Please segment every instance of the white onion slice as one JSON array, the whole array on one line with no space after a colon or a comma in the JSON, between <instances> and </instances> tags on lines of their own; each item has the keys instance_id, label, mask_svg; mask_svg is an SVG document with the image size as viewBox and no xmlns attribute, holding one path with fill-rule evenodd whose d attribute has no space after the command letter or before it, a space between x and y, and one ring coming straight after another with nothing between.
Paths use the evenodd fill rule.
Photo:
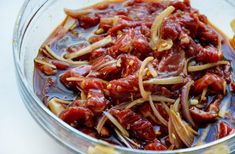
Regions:
<instances>
[{"instance_id":1,"label":"white onion slice","mask_svg":"<svg viewBox=\"0 0 235 154\"><path fill-rule=\"evenodd\" d=\"M123 127L116 119L117 118L115 118L108 112L103 112L108 119L118 128L123 135L128 137L129 135L128 131L124 128Z\"/></svg>"},{"instance_id":2,"label":"white onion slice","mask_svg":"<svg viewBox=\"0 0 235 154\"><path fill-rule=\"evenodd\" d=\"M75 52L71 53L69 53L65 54L65 58L67 59L71 59L79 57L89 53L96 49L97 49L106 45L107 45L107 44L112 42L112 38L110 35L106 37L101 40L94 43L90 45Z\"/></svg>"},{"instance_id":3,"label":"white onion slice","mask_svg":"<svg viewBox=\"0 0 235 154\"><path fill-rule=\"evenodd\" d=\"M52 49L47 45L45 45L46 52L44 49L43 51L48 53L50 55L57 60L65 62L71 65L75 65L78 66L88 64L88 62L86 61L74 61L65 59L55 54L54 50L53 52Z\"/></svg>"},{"instance_id":4,"label":"white onion slice","mask_svg":"<svg viewBox=\"0 0 235 154\"><path fill-rule=\"evenodd\" d=\"M226 65L230 63L227 61L217 61L219 62L205 64L201 65L192 66L188 66L188 72L193 72L205 70L219 65Z\"/></svg>"},{"instance_id":5,"label":"white onion slice","mask_svg":"<svg viewBox=\"0 0 235 154\"><path fill-rule=\"evenodd\" d=\"M172 39L171 41L172 45L168 45L170 41L162 40L159 35L160 28L164 19L165 18L174 12L175 8L172 6L170 6L168 7L158 15L156 17L153 22L151 29L151 36L150 45L153 50L154 50L158 49L159 45L159 44L163 44L161 42L168 44L165 46L168 48L162 48L161 51L163 51L172 47L173 43L172 44ZM164 42L165 41L167 42Z\"/></svg>"},{"instance_id":6,"label":"white onion slice","mask_svg":"<svg viewBox=\"0 0 235 154\"><path fill-rule=\"evenodd\" d=\"M154 78L144 81L144 84L151 84L162 85L166 85L177 84L182 83L184 82L184 78L181 76L177 76L175 77L161 78L157 79L159 78Z\"/></svg>"},{"instance_id":7,"label":"white onion slice","mask_svg":"<svg viewBox=\"0 0 235 154\"><path fill-rule=\"evenodd\" d=\"M141 95L144 99L147 99L150 94L150 92L146 92L144 89L143 82L143 76L145 75L144 70L148 63L154 60L154 58L152 57L147 57L142 63L142 64L139 71L138 78L138 82Z\"/></svg>"},{"instance_id":8,"label":"white onion slice","mask_svg":"<svg viewBox=\"0 0 235 154\"><path fill-rule=\"evenodd\" d=\"M149 100L150 106L153 111L153 112L156 117L163 125L167 126L168 125L167 121L163 118L156 108L154 104L151 96L149 96Z\"/></svg>"}]
</instances>

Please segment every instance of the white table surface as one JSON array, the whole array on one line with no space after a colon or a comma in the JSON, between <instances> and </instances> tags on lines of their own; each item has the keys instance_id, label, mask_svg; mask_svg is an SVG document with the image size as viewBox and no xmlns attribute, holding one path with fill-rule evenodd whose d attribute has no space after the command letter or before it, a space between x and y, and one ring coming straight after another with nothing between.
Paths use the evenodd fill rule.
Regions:
<instances>
[{"instance_id":1,"label":"white table surface","mask_svg":"<svg viewBox=\"0 0 235 154\"><path fill-rule=\"evenodd\" d=\"M0 0L0 20L1 18L0 27L0 100L1 98L0 105L0 154L67 154L66 150L45 133L34 120L29 113L25 107L19 95L16 83L14 68L13 64L12 47L11 43L14 24L18 13L21 6L24 0Z\"/></svg>"},{"instance_id":2,"label":"white table surface","mask_svg":"<svg viewBox=\"0 0 235 154\"><path fill-rule=\"evenodd\" d=\"M1 18L0 27L0 92L0 154L67 154L68 152L63 147L58 144L42 130L36 122L32 118L29 113L24 106L20 97L18 91L16 83L15 75L13 63L11 42L13 29L17 14L24 0L0 0L0 20ZM231 20L227 18L225 19L218 13L218 20L211 20L217 24L223 24L222 26L228 30L227 33L231 32L228 25ZM222 2L219 0L193 0L197 3L204 3L208 4L212 2ZM223 4L222 6L225 12L228 4ZM209 12L209 16L214 15ZM234 0L229 0L227 1L234 2ZM228 9L227 13L231 15ZM207 9L202 11L207 12Z\"/></svg>"}]
</instances>

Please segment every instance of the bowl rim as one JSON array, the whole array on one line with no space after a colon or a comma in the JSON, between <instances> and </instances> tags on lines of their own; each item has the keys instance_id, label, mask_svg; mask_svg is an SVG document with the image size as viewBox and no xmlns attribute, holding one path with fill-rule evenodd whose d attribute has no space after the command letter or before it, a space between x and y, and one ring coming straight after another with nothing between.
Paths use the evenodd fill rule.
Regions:
<instances>
[{"instance_id":1,"label":"bowl rim","mask_svg":"<svg viewBox=\"0 0 235 154\"><path fill-rule=\"evenodd\" d=\"M19 78L22 82L28 94L41 109L47 116L52 117L54 121L64 129L70 133L74 134L77 136L79 136L86 141L94 143L95 145L99 145L107 147L110 147L119 152L141 153L144 154L155 154L159 153L166 154L181 153L198 151L199 150L203 150L206 148L210 148L213 146L218 145L225 142L230 139L235 138L235 133L225 137L206 144L201 145L194 147L187 148L174 150L159 151L132 149L124 147L116 146L94 138L87 135L81 132L70 126L60 119L49 110L41 101L36 95L33 89L28 82L23 72L24 72L23 67L20 67L20 55L22 42L19 40L23 41L24 37L24 35L21 39L20 30L20 25L26 9L27 8L29 3L34 0L25 0L17 16L17 18L14 26L12 48L13 46L13 57L15 68L15 70ZM48 129L47 129L34 118L44 130L58 142L60 143L68 149L77 152L78 150L75 146L71 146L66 142L62 140L54 134ZM32 20L35 16L29 16ZM45 4L50 0L45 0ZM27 30L27 27L24 32L24 34ZM99 0L102 1L106 1L104 0ZM33 113L32 116L34 116Z\"/></svg>"}]
</instances>

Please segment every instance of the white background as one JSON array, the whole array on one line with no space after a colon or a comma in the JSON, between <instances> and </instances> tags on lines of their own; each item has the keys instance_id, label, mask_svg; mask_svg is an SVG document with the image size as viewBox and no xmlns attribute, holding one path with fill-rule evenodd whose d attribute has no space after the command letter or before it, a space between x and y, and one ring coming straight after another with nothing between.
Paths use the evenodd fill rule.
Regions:
<instances>
[{"instance_id":1,"label":"white background","mask_svg":"<svg viewBox=\"0 0 235 154\"><path fill-rule=\"evenodd\" d=\"M19 10L24 0L0 0L0 67L0 154L67 154L66 150L58 144L41 129L32 118L26 109L22 102L17 90L12 54L12 36L14 24ZM228 4L220 4L221 0L194 0L195 3L200 4L204 3L203 5L208 8L202 11L208 13L210 20L213 15L214 17L215 9L217 9L209 4L217 5L221 6L223 12L227 13L230 17L224 15L219 12L216 15L216 19L211 19L215 24L222 26L222 28L226 29L226 32L231 34L231 31L229 27L229 21L231 21L231 14ZM213 10L214 8L214 13L210 11L207 10ZM235 2L235 0L230 0L231 2ZM234 17L235 19L235 12Z\"/></svg>"},{"instance_id":2,"label":"white background","mask_svg":"<svg viewBox=\"0 0 235 154\"><path fill-rule=\"evenodd\" d=\"M0 65L0 154L67 154L66 150L45 133L33 119L29 113L26 109L19 95L18 90L16 85L15 72L13 64L12 47L12 36L14 24L19 10L23 3L23 0L0 0Z\"/></svg>"}]
</instances>

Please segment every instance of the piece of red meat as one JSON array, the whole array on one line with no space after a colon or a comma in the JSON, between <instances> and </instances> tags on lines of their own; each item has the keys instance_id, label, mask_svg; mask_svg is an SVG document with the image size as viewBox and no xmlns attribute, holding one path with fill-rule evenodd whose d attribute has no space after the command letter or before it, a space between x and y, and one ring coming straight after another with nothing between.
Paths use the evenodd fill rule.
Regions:
<instances>
[{"instance_id":1,"label":"piece of red meat","mask_svg":"<svg viewBox=\"0 0 235 154\"><path fill-rule=\"evenodd\" d=\"M146 141L150 141L154 140L156 136L154 132L154 130L152 124L148 121L142 118L137 114L131 110L130 109L126 109L122 110L112 109L111 112L112 115L120 122L123 127L131 132L133 136L134 137L141 140Z\"/></svg>"}]
</instances>

